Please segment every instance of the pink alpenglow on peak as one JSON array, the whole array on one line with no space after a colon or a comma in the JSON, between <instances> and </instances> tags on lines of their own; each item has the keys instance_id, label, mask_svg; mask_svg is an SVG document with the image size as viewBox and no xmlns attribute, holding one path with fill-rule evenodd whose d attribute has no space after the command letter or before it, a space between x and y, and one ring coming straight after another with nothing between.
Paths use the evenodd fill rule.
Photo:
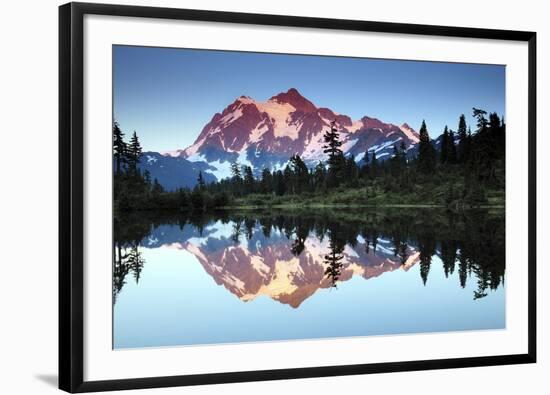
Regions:
<instances>
[{"instance_id":1,"label":"pink alpenglow on peak","mask_svg":"<svg viewBox=\"0 0 550 395\"><path fill-rule=\"evenodd\" d=\"M361 161L367 151L373 151L382 160L390 157L394 146L403 143L408 150L418 143L419 139L417 132L406 124L399 126L367 116L355 121L343 113L338 113L329 108L316 106L313 102L304 97L295 87L273 96L265 102L258 101L251 97L243 95L237 98L220 113L215 113L210 121L204 127L193 144L183 150L172 151L166 155L178 155L193 162L202 161L209 163L213 169L208 170L219 179L229 177L228 171L230 163L238 162L242 165L250 165L257 174L266 167L272 170L284 168L291 155L299 154L310 166L326 160L326 155L323 151L324 141L323 136L333 121L339 132L345 156L354 155L357 162Z\"/></svg>"}]
</instances>

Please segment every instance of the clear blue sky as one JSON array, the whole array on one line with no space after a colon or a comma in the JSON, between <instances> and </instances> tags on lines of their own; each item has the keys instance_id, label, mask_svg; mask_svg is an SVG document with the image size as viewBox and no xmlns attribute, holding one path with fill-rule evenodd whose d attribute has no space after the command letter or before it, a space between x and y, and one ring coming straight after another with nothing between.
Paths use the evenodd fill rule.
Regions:
<instances>
[{"instance_id":1,"label":"clear blue sky","mask_svg":"<svg viewBox=\"0 0 550 395\"><path fill-rule=\"evenodd\" d=\"M244 95L263 101L292 87L297 89L317 106L330 108L336 112L348 115L355 120L365 115L399 125L405 122L417 130L425 118L431 137L437 137L446 125L456 130L459 115L464 113L472 127L471 108L476 107L504 115L505 103L505 66L330 57L142 47L114 46L113 54L114 117L128 135L135 129L141 139L144 150L159 151L182 149L193 143L200 131L216 112L220 112L238 97Z\"/></svg>"}]
</instances>

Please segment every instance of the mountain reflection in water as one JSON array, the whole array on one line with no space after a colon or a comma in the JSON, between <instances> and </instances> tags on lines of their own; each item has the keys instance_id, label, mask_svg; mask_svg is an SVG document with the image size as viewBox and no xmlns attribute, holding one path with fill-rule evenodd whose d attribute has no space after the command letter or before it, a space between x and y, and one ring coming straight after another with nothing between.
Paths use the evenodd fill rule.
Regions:
<instances>
[{"instance_id":1,"label":"mountain reflection in water","mask_svg":"<svg viewBox=\"0 0 550 395\"><path fill-rule=\"evenodd\" d=\"M212 280L243 303L249 303L263 296L297 310L322 289L330 290L336 294L354 278L362 279L365 288L375 278L389 276L395 271L406 272L407 281L414 281L430 289L430 272L434 270L431 265L438 265L445 278L453 280L447 287L468 288L467 283L474 286L461 291L462 297L466 291L471 303L476 303L504 285L505 270L504 217L501 212L474 211L459 215L433 209L400 209L371 211L359 210L347 210L218 212L195 216L143 213L121 216L115 220L113 248L113 301L117 315L117 300L124 292L125 287L130 284L139 292L142 275L149 266L154 270L157 257L154 252L168 249L190 253ZM433 290L436 303L439 284ZM183 277L181 283L182 290L188 285ZM392 289L391 293L399 293L399 289Z\"/></svg>"}]
</instances>

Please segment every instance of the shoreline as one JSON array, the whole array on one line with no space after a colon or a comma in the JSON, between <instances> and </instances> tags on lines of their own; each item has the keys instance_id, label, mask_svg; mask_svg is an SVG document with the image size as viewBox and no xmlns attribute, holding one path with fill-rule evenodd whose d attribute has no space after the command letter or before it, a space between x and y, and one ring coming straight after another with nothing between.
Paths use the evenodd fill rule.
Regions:
<instances>
[{"instance_id":1,"label":"shoreline","mask_svg":"<svg viewBox=\"0 0 550 395\"><path fill-rule=\"evenodd\" d=\"M119 214L131 212L169 212L180 213L184 211L200 213L201 212L230 211L247 210L251 211L256 210L300 210L323 209L390 209L394 208L399 209L423 209L446 210L456 212L466 212L478 210L505 210L505 205L481 205L473 207L462 208L458 210L453 210L444 205L430 204L387 204L383 205L353 204L276 204L272 205L238 205L226 206L201 210L194 210L192 209L186 210L170 208L158 209L149 209L145 208L115 213L113 214Z\"/></svg>"},{"instance_id":2,"label":"shoreline","mask_svg":"<svg viewBox=\"0 0 550 395\"><path fill-rule=\"evenodd\" d=\"M276 204L272 205L249 205L227 206L218 209L249 209L272 208L281 209L290 208L288 209L301 208L311 209L320 208L425 208L444 209L448 209L448 207L444 205L432 204L386 204L382 205L364 204ZM456 211L463 211L481 209L505 209L505 205L480 205L480 206L464 208Z\"/></svg>"}]
</instances>

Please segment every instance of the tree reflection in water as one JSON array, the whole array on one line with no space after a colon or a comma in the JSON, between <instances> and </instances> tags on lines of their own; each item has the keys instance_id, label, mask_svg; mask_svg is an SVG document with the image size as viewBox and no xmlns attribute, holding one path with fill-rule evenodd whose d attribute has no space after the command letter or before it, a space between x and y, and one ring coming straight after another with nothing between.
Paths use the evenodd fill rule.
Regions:
<instances>
[{"instance_id":1,"label":"tree reflection in water","mask_svg":"<svg viewBox=\"0 0 550 395\"><path fill-rule=\"evenodd\" d=\"M283 235L288 241L288 251L297 259L303 255L308 240L313 239L320 245L328 238L328 244L322 254L324 265L324 274L331 288L336 288L346 264L344 252L347 248L356 248L359 239L364 245L365 255L377 256L380 240L389 240L395 261L405 266L411 257L411 251L418 251L420 280L427 287L433 257L438 256L442 262L444 275L448 277L457 271L458 285L464 289L470 277L478 284L472 299L480 299L503 283L505 271L504 213L500 211L473 210L460 213L454 213L436 209L378 210L320 210L223 211L189 215L182 213L161 213L147 212L118 215L114 222L113 259L113 304L124 286L128 275L132 273L134 280L138 282L145 263L140 250L141 246L150 247L149 238L165 237L169 239L157 241L159 245L187 241L182 229L192 227L201 237L206 227L217 221L230 226L232 230L230 240L235 246L261 235L264 240L260 248L267 248L275 235ZM163 236L156 231L162 226L178 227L179 232L165 232Z\"/></svg>"}]
</instances>

